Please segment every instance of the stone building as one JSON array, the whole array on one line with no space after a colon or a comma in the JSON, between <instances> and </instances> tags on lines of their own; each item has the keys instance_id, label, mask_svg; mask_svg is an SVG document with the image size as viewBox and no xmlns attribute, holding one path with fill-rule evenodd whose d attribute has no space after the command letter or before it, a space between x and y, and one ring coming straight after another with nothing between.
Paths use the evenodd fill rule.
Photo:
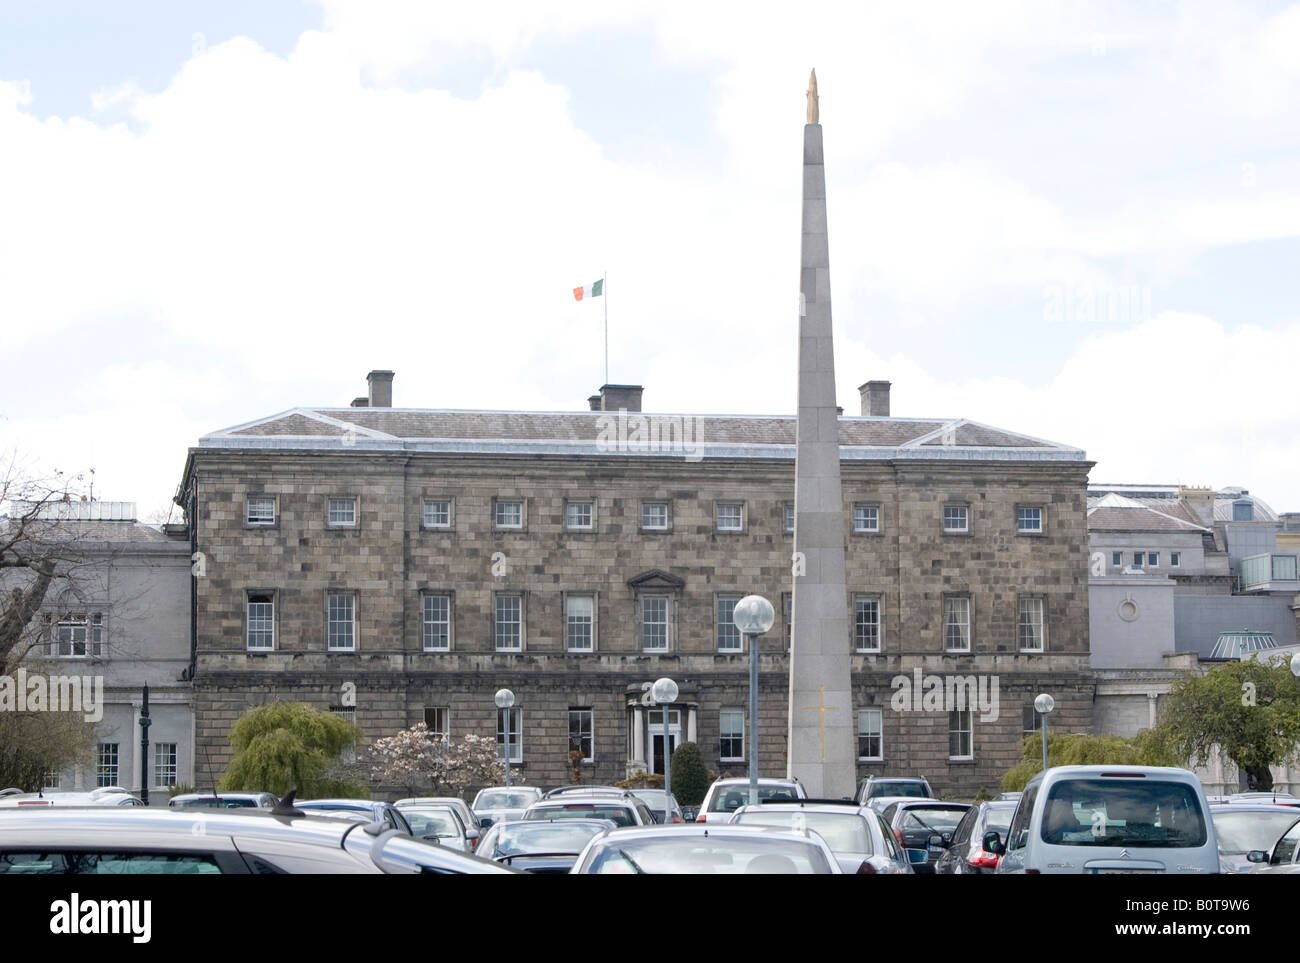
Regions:
<instances>
[{"instance_id":1,"label":"stone building","mask_svg":"<svg viewBox=\"0 0 1300 963\"><path fill-rule=\"evenodd\" d=\"M794 416L695 416L642 414L640 386L605 385L582 412L454 411L392 408L392 372L370 374L370 394L347 408L297 408L208 435L188 455L178 498L206 572L196 579L195 696L199 758L221 771L230 762L229 727L250 705L291 698L349 714L371 740L425 719L436 732L503 736L505 716L492 701L501 686L517 694L508 725L518 781L547 787L572 782L570 752L581 752L583 782L609 783L636 769L663 770L663 713L649 705L649 683L669 675L681 689L668 717L669 742L696 741L714 771L744 774L749 756L747 643L731 627L731 608L744 594L761 593L776 606L777 623L761 643L760 770L784 775L795 442ZM795 707L795 711L853 712L858 732L858 775L923 773L939 792L972 795L1019 760L1023 736L1038 725L1030 703L1041 690L1056 696L1052 727L1085 732L1091 724L1085 453L961 419L893 418L885 382L863 386L863 414L840 423L854 696L853 706ZM922 698L936 683L985 695L985 707Z\"/></svg>"}]
</instances>

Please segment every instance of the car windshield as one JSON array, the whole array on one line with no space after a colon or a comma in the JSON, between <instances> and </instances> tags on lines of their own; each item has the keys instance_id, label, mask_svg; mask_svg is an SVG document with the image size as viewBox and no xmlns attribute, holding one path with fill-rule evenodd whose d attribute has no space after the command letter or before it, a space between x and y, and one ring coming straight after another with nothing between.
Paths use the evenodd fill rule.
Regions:
<instances>
[{"instance_id":1,"label":"car windshield","mask_svg":"<svg viewBox=\"0 0 1300 963\"><path fill-rule=\"evenodd\" d=\"M518 855L532 853L580 853L592 836L602 831L603 827L597 824L580 823L567 825L559 823L539 823L533 826L513 825L505 828L493 837L491 855Z\"/></svg>"},{"instance_id":2,"label":"car windshield","mask_svg":"<svg viewBox=\"0 0 1300 963\"><path fill-rule=\"evenodd\" d=\"M638 825L631 806L603 806L599 804L585 804L575 803L558 806L534 809L525 814L525 819L531 820L540 819L566 819L570 818L593 819L607 819L622 827Z\"/></svg>"},{"instance_id":3,"label":"car windshield","mask_svg":"<svg viewBox=\"0 0 1300 963\"><path fill-rule=\"evenodd\" d=\"M740 813L735 819L737 823L778 827L799 832L809 829L820 834L833 851L868 855L872 853L871 836L865 820L855 813L806 812L801 810L767 810Z\"/></svg>"},{"instance_id":4,"label":"car windshield","mask_svg":"<svg viewBox=\"0 0 1300 963\"><path fill-rule=\"evenodd\" d=\"M1228 854L1241 854L1256 850L1270 852L1277 842L1299 818L1294 810L1282 810L1277 812L1220 812L1212 815L1219 851Z\"/></svg>"},{"instance_id":5,"label":"car windshield","mask_svg":"<svg viewBox=\"0 0 1300 963\"><path fill-rule=\"evenodd\" d=\"M652 808L663 809L665 804L666 792L663 790L633 790L633 794Z\"/></svg>"},{"instance_id":6,"label":"car windshield","mask_svg":"<svg viewBox=\"0 0 1300 963\"><path fill-rule=\"evenodd\" d=\"M256 800L249 798L205 797L200 797L179 802L178 808L256 808Z\"/></svg>"},{"instance_id":7,"label":"car windshield","mask_svg":"<svg viewBox=\"0 0 1300 963\"><path fill-rule=\"evenodd\" d=\"M709 806L709 812L732 812L749 803L749 790L747 785L721 787L714 793ZM792 786L767 786L759 785L758 790L758 801L781 801L792 802L798 799L797 792Z\"/></svg>"},{"instance_id":8,"label":"car windshield","mask_svg":"<svg viewBox=\"0 0 1300 963\"><path fill-rule=\"evenodd\" d=\"M935 809L918 807L906 811L901 828L905 831L914 830L922 830L936 832L950 831L954 830L965 814L965 810L959 809Z\"/></svg>"},{"instance_id":9,"label":"car windshield","mask_svg":"<svg viewBox=\"0 0 1300 963\"><path fill-rule=\"evenodd\" d=\"M924 798L930 795L923 783L910 781L908 782L887 782L874 784L869 796L876 797L908 796Z\"/></svg>"},{"instance_id":10,"label":"car windshield","mask_svg":"<svg viewBox=\"0 0 1300 963\"><path fill-rule=\"evenodd\" d=\"M821 850L812 843L758 837L744 838L724 838L716 836L702 836L613 840L601 846L590 866L589 872L599 874L806 874L831 872Z\"/></svg>"},{"instance_id":11,"label":"car windshield","mask_svg":"<svg viewBox=\"0 0 1300 963\"><path fill-rule=\"evenodd\" d=\"M1015 806L1005 807L989 807L986 812L983 832L995 831L999 833L1002 839L1006 839L1011 820L1015 811Z\"/></svg>"},{"instance_id":12,"label":"car windshield","mask_svg":"<svg viewBox=\"0 0 1300 963\"><path fill-rule=\"evenodd\" d=\"M453 814L446 810L413 810L407 809L402 812L411 828L412 834L421 837L435 836L439 838L460 837L460 832Z\"/></svg>"},{"instance_id":13,"label":"car windshield","mask_svg":"<svg viewBox=\"0 0 1300 963\"><path fill-rule=\"evenodd\" d=\"M1181 848L1203 846L1209 837L1196 791L1188 784L1150 779L1126 779L1064 780L1053 784L1047 800L1041 827L1042 840L1055 845Z\"/></svg>"},{"instance_id":14,"label":"car windshield","mask_svg":"<svg viewBox=\"0 0 1300 963\"><path fill-rule=\"evenodd\" d=\"M483 809L524 809L537 800L536 794L522 791L500 790L483 793L477 800L476 808Z\"/></svg>"}]
</instances>

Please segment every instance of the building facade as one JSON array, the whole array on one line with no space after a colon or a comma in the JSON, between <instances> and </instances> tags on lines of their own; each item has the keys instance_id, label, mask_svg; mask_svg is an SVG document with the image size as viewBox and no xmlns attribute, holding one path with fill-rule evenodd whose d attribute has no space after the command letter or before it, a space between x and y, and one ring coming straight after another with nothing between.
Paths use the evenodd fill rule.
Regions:
<instances>
[{"instance_id":1,"label":"building facade","mask_svg":"<svg viewBox=\"0 0 1300 963\"><path fill-rule=\"evenodd\" d=\"M298 408L207 436L189 453L179 497L204 574L195 578L195 701L200 762L222 772L230 760L229 727L251 705L293 698L346 714L373 740L423 720L442 733L509 734L517 781L549 787L573 781L572 753L579 754L583 782L608 783L639 769L663 771L664 718L647 691L655 678L673 677L681 693L668 712L668 746L694 740L715 773L744 774L749 760L747 643L731 626L731 608L744 594L761 593L775 604L778 622L760 644L759 767L764 775L784 775L790 590L800 560L793 558L794 417L643 415L639 386L605 386L585 413L467 412L391 408L391 372L372 372L370 396L345 409ZM921 773L944 794L994 790L1037 723L1030 703L1040 691L1057 697L1052 727L1087 732L1093 712L1088 640L1087 470L1084 452L962 420L865 415L840 419L854 705L793 707L795 712L851 712L859 733L857 773ZM492 702L502 686L517 696L508 718Z\"/></svg>"}]
</instances>

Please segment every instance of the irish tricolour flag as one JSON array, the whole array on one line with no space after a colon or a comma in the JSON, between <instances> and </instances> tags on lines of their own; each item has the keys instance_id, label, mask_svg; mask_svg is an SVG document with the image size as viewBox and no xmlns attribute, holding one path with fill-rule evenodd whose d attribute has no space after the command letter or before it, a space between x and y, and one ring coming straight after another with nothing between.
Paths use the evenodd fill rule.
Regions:
<instances>
[{"instance_id":1,"label":"irish tricolour flag","mask_svg":"<svg viewBox=\"0 0 1300 963\"><path fill-rule=\"evenodd\" d=\"M594 281L590 285L577 287L573 288L573 294L576 301L580 301L585 298L598 297L602 295L603 291L603 279Z\"/></svg>"}]
</instances>

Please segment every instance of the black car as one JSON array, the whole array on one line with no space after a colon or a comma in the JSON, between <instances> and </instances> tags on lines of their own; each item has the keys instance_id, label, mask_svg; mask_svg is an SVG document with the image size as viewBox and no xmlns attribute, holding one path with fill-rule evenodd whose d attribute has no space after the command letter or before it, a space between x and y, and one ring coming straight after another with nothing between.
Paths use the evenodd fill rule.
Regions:
<instances>
[{"instance_id":1,"label":"black car","mask_svg":"<svg viewBox=\"0 0 1300 963\"><path fill-rule=\"evenodd\" d=\"M905 851L915 873L933 873L935 863L942 849L931 852L928 847L931 835L939 835L945 843L951 842L955 830L963 815L971 807L967 804L918 800L917 802L899 802L891 805L882 814Z\"/></svg>"},{"instance_id":2,"label":"black car","mask_svg":"<svg viewBox=\"0 0 1300 963\"><path fill-rule=\"evenodd\" d=\"M964 815L953 832L951 841L939 855L933 870L938 874L994 874L999 856L987 852L981 847L985 832L997 831L1004 839L1017 805L1015 800L1003 801L987 801L973 804Z\"/></svg>"}]
</instances>

